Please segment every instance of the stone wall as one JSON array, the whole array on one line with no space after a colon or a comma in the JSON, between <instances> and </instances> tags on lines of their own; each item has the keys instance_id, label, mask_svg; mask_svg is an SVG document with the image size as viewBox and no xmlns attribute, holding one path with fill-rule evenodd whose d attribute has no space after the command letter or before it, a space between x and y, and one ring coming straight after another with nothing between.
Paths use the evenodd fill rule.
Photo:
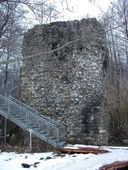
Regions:
<instances>
[{"instance_id":1,"label":"stone wall","mask_svg":"<svg viewBox=\"0 0 128 170\"><path fill-rule=\"evenodd\" d=\"M57 22L46 25L42 25L36 26L27 32L24 37L23 46L23 64L21 76L21 97L24 102L37 109L41 113L50 117L60 122L66 126L66 136L68 140L73 139L77 141L75 142L98 144L106 144L108 139L107 130L108 121L107 120L107 115L104 110L103 84L107 67L108 55L104 30L101 25L96 19L92 18L93 19L83 19L79 21ZM29 56L33 54L33 58Z\"/></svg>"}]
</instances>

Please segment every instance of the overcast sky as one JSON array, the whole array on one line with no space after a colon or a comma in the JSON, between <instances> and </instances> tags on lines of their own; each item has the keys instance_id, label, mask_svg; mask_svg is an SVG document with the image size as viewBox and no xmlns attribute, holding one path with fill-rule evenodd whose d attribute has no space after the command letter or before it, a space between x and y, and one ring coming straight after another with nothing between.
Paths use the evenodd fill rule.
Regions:
<instances>
[{"instance_id":1,"label":"overcast sky","mask_svg":"<svg viewBox=\"0 0 128 170\"><path fill-rule=\"evenodd\" d=\"M91 3L87 0L68 0L69 4L69 9L73 12L69 12L69 11L63 13L63 16L64 20L80 19L87 16L87 15L91 17L98 17L99 14L103 11L107 11L108 8L110 4L110 2L111 2L115 0L95 0L95 3Z\"/></svg>"},{"instance_id":2,"label":"overcast sky","mask_svg":"<svg viewBox=\"0 0 128 170\"><path fill-rule=\"evenodd\" d=\"M60 11L61 15L58 16L58 19L53 18L51 21L53 22L56 21L78 20L88 16L89 17L98 17L104 10L104 12L107 11L108 7L109 7L111 2L116 1L114 0L91 0L96 2L92 3L88 1L90 0L67 0L68 2L68 10L66 10L67 8L66 0L48 0L46 1L50 4L55 3L57 6L56 10L59 11ZM31 12L29 13L28 13L26 17L28 18L28 19L24 21L28 23L28 29L30 26L30 28L34 26L32 25L40 24L39 20L35 20L33 17L33 13Z\"/></svg>"}]
</instances>

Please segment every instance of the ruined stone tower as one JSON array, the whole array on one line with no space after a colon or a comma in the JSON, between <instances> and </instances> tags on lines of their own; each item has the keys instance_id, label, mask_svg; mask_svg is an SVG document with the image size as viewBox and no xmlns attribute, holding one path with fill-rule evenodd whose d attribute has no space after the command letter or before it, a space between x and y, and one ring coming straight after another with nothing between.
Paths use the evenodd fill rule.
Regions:
<instances>
[{"instance_id":1,"label":"ruined stone tower","mask_svg":"<svg viewBox=\"0 0 128 170\"><path fill-rule=\"evenodd\" d=\"M71 138L75 139L78 142L89 144L106 144L108 140L108 135L107 128L108 122L104 107L103 84L107 68L108 53L107 51L105 35L104 31L101 25L96 19L92 18L93 19L83 19L80 21L56 22L45 25L36 26L27 32L24 37L23 46L23 64L21 78L21 99L26 103L38 110L40 113L50 117L65 125L67 131L65 131L67 140Z\"/></svg>"}]
</instances>

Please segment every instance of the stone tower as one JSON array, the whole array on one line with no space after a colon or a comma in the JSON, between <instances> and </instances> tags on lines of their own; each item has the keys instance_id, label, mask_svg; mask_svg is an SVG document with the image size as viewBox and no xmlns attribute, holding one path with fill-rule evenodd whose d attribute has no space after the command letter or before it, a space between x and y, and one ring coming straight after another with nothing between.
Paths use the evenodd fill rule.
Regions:
<instances>
[{"instance_id":1,"label":"stone tower","mask_svg":"<svg viewBox=\"0 0 128 170\"><path fill-rule=\"evenodd\" d=\"M108 60L108 54L104 29L103 29L101 24L94 18L89 18L87 19L83 19L79 21L56 22L45 25L38 25L31 29L25 34L23 44L23 64L21 78L21 99L26 103L35 108L43 114L65 125L66 129L65 133L67 140L73 138L77 142L89 144L107 144L108 140L108 118L104 108L104 96L103 94L104 90L103 85L104 83Z\"/></svg>"}]
</instances>

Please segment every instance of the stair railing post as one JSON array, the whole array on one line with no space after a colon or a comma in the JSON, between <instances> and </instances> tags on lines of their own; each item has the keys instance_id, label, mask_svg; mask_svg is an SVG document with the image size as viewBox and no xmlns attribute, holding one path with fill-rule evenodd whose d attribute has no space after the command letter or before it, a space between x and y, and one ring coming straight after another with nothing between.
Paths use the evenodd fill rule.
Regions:
<instances>
[{"instance_id":1,"label":"stair railing post","mask_svg":"<svg viewBox=\"0 0 128 170\"><path fill-rule=\"evenodd\" d=\"M4 142L6 145L7 139L7 119L5 117L4 124Z\"/></svg>"},{"instance_id":2,"label":"stair railing post","mask_svg":"<svg viewBox=\"0 0 128 170\"><path fill-rule=\"evenodd\" d=\"M8 98L8 115L10 119L11 113L11 104Z\"/></svg>"},{"instance_id":3,"label":"stair railing post","mask_svg":"<svg viewBox=\"0 0 128 170\"><path fill-rule=\"evenodd\" d=\"M17 86L16 90L17 88L16 92L16 96L19 97L19 88L20 90L19 85L19 80L18 78Z\"/></svg>"},{"instance_id":4,"label":"stair railing post","mask_svg":"<svg viewBox=\"0 0 128 170\"><path fill-rule=\"evenodd\" d=\"M26 109L26 118L27 128L29 128L29 126L28 119L29 121L28 117L28 113Z\"/></svg>"},{"instance_id":5,"label":"stair railing post","mask_svg":"<svg viewBox=\"0 0 128 170\"><path fill-rule=\"evenodd\" d=\"M30 152L32 152L32 138L33 130L31 129L29 129L29 144Z\"/></svg>"},{"instance_id":6,"label":"stair railing post","mask_svg":"<svg viewBox=\"0 0 128 170\"><path fill-rule=\"evenodd\" d=\"M21 105L18 107L20 107L19 110L19 114L22 118L22 111L21 113L22 108L21 110Z\"/></svg>"},{"instance_id":7,"label":"stair railing post","mask_svg":"<svg viewBox=\"0 0 128 170\"><path fill-rule=\"evenodd\" d=\"M59 140L59 129L57 127L57 143Z\"/></svg>"},{"instance_id":8,"label":"stair railing post","mask_svg":"<svg viewBox=\"0 0 128 170\"><path fill-rule=\"evenodd\" d=\"M50 131L50 125L46 123L46 131L47 137L47 141L49 141Z\"/></svg>"}]
</instances>

